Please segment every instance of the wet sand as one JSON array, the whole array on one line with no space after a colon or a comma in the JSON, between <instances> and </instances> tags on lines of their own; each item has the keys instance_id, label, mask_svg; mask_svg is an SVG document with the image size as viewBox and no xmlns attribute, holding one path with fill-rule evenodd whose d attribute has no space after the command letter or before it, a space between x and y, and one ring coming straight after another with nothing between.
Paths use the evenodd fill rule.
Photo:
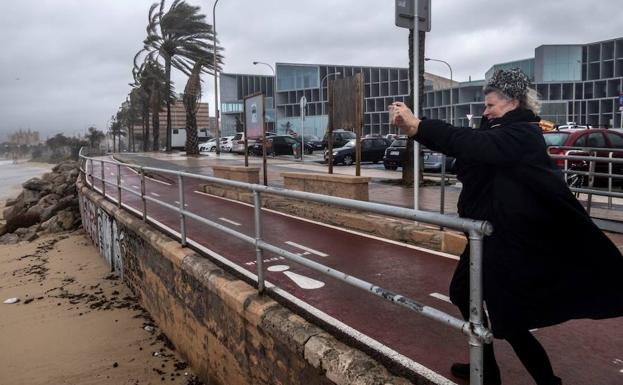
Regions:
<instances>
[{"instance_id":1,"label":"wet sand","mask_svg":"<svg viewBox=\"0 0 623 385\"><path fill-rule=\"evenodd\" d=\"M139 306L129 290L110 270L81 229L74 232L43 237L32 242L15 245L0 245L0 358L0 385L81 384L199 384L171 344L159 330L147 313ZM15 304L1 303L12 296L20 300Z\"/></svg>"}]
</instances>

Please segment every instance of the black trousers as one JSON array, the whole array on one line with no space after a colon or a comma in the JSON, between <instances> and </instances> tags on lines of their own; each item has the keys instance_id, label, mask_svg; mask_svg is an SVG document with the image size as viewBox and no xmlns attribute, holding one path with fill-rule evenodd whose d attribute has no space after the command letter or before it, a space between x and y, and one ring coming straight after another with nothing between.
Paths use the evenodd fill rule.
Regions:
<instances>
[{"instance_id":1,"label":"black trousers","mask_svg":"<svg viewBox=\"0 0 623 385\"><path fill-rule=\"evenodd\" d=\"M529 330L516 330L505 337L506 341L509 343L524 366L533 378L537 385L561 385L561 379L555 376L549 359L546 352L542 346ZM465 251L460 259L451 282L450 289L450 299L459 309L464 319L469 321L469 254ZM492 344L486 344L484 348L484 373L500 372L496 361ZM485 317L485 326L487 325L487 321ZM465 250L470 250L468 246Z\"/></svg>"}]
</instances>

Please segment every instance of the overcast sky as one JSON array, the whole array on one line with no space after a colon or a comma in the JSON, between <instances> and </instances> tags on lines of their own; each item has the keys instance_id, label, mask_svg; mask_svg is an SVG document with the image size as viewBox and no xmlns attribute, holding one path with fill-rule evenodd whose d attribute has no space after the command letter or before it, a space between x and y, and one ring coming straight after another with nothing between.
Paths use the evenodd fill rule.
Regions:
<instances>
[{"instance_id":1,"label":"overcast sky","mask_svg":"<svg viewBox=\"0 0 623 385\"><path fill-rule=\"evenodd\" d=\"M155 0L20 0L2 2L0 6L0 34L3 38L0 59L0 141L8 133L20 129L39 130L44 138L60 132L70 136L84 131L92 124L103 131L130 89L133 56L142 46L149 7ZM216 9L216 28L225 56L224 72L271 74L267 66L253 66L252 61L314 63L377 66L408 66L407 45L408 31L394 26L394 0L220 0ZM583 1L575 0L432 0L432 31L427 34L426 56L445 60L453 66L454 80L480 79L493 63L533 57L535 47L544 44L567 44L595 42L623 36L623 9L618 1L604 0ZM213 82L211 77L204 76L204 100L209 102L213 114ZM199 5L211 24L213 1L188 0L190 4ZM448 77L448 68L438 63L427 63L426 71ZM182 92L186 80L182 74L173 74L177 92Z\"/></svg>"}]
</instances>

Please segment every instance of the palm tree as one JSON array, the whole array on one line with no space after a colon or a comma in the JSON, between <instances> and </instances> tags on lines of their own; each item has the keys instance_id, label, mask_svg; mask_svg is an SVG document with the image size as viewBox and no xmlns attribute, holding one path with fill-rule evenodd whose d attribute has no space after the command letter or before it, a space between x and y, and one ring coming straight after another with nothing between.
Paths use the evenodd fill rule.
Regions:
<instances>
[{"instance_id":1,"label":"palm tree","mask_svg":"<svg viewBox=\"0 0 623 385\"><path fill-rule=\"evenodd\" d=\"M222 63L221 48L217 47L214 53L212 43L215 39L212 26L205 21L205 15L199 13L200 7L192 6L182 0L174 0L169 8L165 13L165 0L161 0L160 3L155 3L150 7L147 29L147 36L144 42L144 47L135 56L134 61L136 70L141 57L144 53L147 59L156 60L161 57L164 61L165 75L168 89L170 87L171 67L173 67L189 76L194 65L197 61L201 60L205 63L213 63L215 54L218 68ZM171 101L168 97L166 101L167 111L167 151L171 151L171 113L170 109ZM202 65L202 70L207 73L213 73L214 69L212 64Z\"/></svg>"},{"instance_id":2,"label":"palm tree","mask_svg":"<svg viewBox=\"0 0 623 385\"><path fill-rule=\"evenodd\" d=\"M197 61L192 70L186 85L184 92L183 101L186 113L186 140L185 147L187 155L199 155L196 114L198 109L199 103L198 103L201 97L201 83L200 74L202 66L202 61Z\"/></svg>"},{"instance_id":3,"label":"palm tree","mask_svg":"<svg viewBox=\"0 0 623 385\"><path fill-rule=\"evenodd\" d=\"M143 101L148 107L147 111L151 110L152 118L153 137L152 148L155 152L159 150L159 138L160 126L159 113L165 104L165 100L174 100L173 83L166 81L164 71L161 65L148 57L144 63L143 63L134 71L135 83L141 89L142 97L146 97ZM143 105L143 113L145 113L145 109Z\"/></svg>"},{"instance_id":4,"label":"palm tree","mask_svg":"<svg viewBox=\"0 0 623 385\"><path fill-rule=\"evenodd\" d=\"M97 130L97 128L93 127L89 127L88 130L88 134L85 136L88 142L89 142L89 146L94 149L98 146L101 141L105 138L105 134L101 131Z\"/></svg>"}]
</instances>

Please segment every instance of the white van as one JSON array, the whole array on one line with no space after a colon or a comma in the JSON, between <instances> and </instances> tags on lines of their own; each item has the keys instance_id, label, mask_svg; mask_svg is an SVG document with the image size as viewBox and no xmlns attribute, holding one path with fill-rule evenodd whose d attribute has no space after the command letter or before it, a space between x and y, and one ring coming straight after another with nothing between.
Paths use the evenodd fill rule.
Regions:
<instances>
[{"instance_id":1,"label":"white van","mask_svg":"<svg viewBox=\"0 0 623 385\"><path fill-rule=\"evenodd\" d=\"M171 148L176 149L184 150L186 142L186 132L185 128L173 128L172 130L171 143ZM200 143L207 141L210 137L207 132L208 129L202 128L197 131L198 138Z\"/></svg>"}]
</instances>

